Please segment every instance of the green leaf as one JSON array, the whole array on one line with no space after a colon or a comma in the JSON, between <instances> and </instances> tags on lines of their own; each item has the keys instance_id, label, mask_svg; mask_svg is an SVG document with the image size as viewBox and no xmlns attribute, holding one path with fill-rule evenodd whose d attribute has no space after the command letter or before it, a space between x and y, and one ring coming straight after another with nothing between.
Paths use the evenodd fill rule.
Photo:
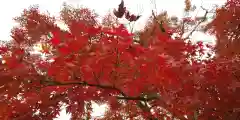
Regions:
<instances>
[{"instance_id":1,"label":"green leaf","mask_svg":"<svg viewBox=\"0 0 240 120\"><path fill-rule=\"evenodd\" d=\"M53 35L51 32L47 35L48 39L50 39L54 36Z\"/></svg>"}]
</instances>

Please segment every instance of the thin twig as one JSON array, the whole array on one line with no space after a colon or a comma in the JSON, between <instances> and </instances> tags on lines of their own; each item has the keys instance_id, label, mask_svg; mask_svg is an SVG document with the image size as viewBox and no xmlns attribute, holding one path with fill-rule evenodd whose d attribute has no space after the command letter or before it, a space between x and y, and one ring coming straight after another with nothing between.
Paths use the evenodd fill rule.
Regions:
<instances>
[{"instance_id":1,"label":"thin twig","mask_svg":"<svg viewBox=\"0 0 240 120\"><path fill-rule=\"evenodd\" d=\"M198 23L191 31L184 39L183 37L184 40L189 39L189 37L193 34L194 30L195 32L196 30L199 26L199 25L205 21L207 17L207 15L209 12L209 11L201 6L202 9L205 10L205 13L202 20L198 22Z\"/></svg>"}]
</instances>

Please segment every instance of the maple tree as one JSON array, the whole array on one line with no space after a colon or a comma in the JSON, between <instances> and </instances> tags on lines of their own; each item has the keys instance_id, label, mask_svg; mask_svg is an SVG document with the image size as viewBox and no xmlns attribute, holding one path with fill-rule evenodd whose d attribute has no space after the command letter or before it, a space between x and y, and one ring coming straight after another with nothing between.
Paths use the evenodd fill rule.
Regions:
<instances>
[{"instance_id":1,"label":"maple tree","mask_svg":"<svg viewBox=\"0 0 240 120\"><path fill-rule=\"evenodd\" d=\"M74 9L66 5L61 12L60 16L69 28L65 31L55 24L56 19L47 14L41 13L37 7L33 7L25 10L21 16L16 18L20 25L12 29L12 36L13 40L10 43L2 45L0 51L1 55L0 76L0 88L1 98L0 119L4 120L15 119L19 120L32 119L51 119L56 117L59 113L62 102L68 105L66 107L67 112L71 113L73 120L80 119L91 119L92 104L91 101L98 103L107 103L109 106L108 110L102 119L148 119L152 120L163 119L188 119L201 120L228 119L235 120L239 119L240 109L239 86L240 64L238 55L222 57L216 57L205 59L196 59L204 56L206 47L214 51L214 46L206 45L201 42L194 43L190 42L188 36L186 38L178 37L171 37L175 33L182 35L181 27L174 27L164 21L159 21L156 16L167 19L166 14L155 15L153 12L153 26L157 26L156 30L152 33L142 33L150 37L143 37L148 43L142 45L141 38L138 40L133 39L134 34L128 31L123 24L110 25L98 23L96 19L97 15L92 11L86 8ZM228 15L224 12L217 12L217 16L213 22L208 25L209 29L214 28L219 40L228 40L223 32L225 27L232 31L239 18ZM117 10L112 11L117 18L123 18L123 16L130 21L136 21L141 17L136 15L130 15L124 4L123 0ZM231 0L226 4L227 8L222 8L217 11L239 11L238 6L231 3L238 0ZM40 43L42 47L41 54L33 54L34 46ZM224 18L230 21L234 21L234 25L230 24L225 25L220 22L218 17ZM190 4L188 0L185 10L188 12ZM117 22L110 17L105 23L109 21ZM233 31L234 34L238 35L238 31ZM239 37L234 37L237 42ZM202 19L197 24L202 22Z\"/></svg>"}]
</instances>

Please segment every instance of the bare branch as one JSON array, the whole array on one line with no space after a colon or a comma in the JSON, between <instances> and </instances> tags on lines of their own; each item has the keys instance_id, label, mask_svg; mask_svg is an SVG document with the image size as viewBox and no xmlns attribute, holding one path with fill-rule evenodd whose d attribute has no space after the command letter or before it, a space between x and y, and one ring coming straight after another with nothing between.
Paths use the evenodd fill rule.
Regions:
<instances>
[{"instance_id":1,"label":"bare branch","mask_svg":"<svg viewBox=\"0 0 240 120\"><path fill-rule=\"evenodd\" d=\"M207 17L207 15L209 12L209 11L201 6L202 9L205 10L205 13L202 20L198 22L198 23L191 31L184 39L183 37L184 40L189 39L189 37L193 34L194 30L195 32L196 30L199 26L199 25L205 21Z\"/></svg>"},{"instance_id":2,"label":"bare branch","mask_svg":"<svg viewBox=\"0 0 240 120\"><path fill-rule=\"evenodd\" d=\"M79 85L92 87L96 87L104 89L109 89L114 90L120 93L123 96L115 96L118 98L116 99L132 100L146 101L150 101L155 99L159 99L158 98L157 96L145 97L138 96L136 97L132 97L128 96L121 90L120 89L113 86L108 85L92 84L85 82L69 82L63 83L55 81L46 81L46 80L42 82L44 85L51 86L58 86L73 85Z\"/></svg>"}]
</instances>

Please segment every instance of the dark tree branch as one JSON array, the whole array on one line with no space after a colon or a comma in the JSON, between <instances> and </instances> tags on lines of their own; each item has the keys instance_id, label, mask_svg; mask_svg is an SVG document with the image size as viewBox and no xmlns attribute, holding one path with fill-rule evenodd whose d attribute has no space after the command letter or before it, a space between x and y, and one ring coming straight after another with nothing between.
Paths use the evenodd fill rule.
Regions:
<instances>
[{"instance_id":1,"label":"dark tree branch","mask_svg":"<svg viewBox=\"0 0 240 120\"><path fill-rule=\"evenodd\" d=\"M120 93L123 96L115 96L118 98L116 99L132 100L147 101L156 100L154 99L159 99L159 97L158 96L144 97L139 96L135 97L132 97L128 96L121 90L120 89L113 86L105 85L96 84L92 84L85 82L71 82L63 83L55 81L43 81L43 84L49 86L58 86L73 85L79 85L92 87L96 87L104 89L109 89L114 90Z\"/></svg>"},{"instance_id":2,"label":"dark tree branch","mask_svg":"<svg viewBox=\"0 0 240 120\"><path fill-rule=\"evenodd\" d=\"M117 96L117 99L121 99L130 100L136 100L145 101L149 101L157 99L158 99L160 98L156 96L150 97L131 97L123 96L125 97L119 96Z\"/></svg>"},{"instance_id":3,"label":"dark tree branch","mask_svg":"<svg viewBox=\"0 0 240 120\"><path fill-rule=\"evenodd\" d=\"M147 104L148 101L159 99L159 97L158 96L144 97L141 96L133 97L128 96L122 91L120 89L113 86L102 85L98 84L92 84L85 82L71 82L63 83L55 81L44 81L47 85L48 86L71 85L80 85L85 86L96 87L104 89L109 89L114 90L120 93L123 96L116 96L117 99L130 100L135 100L138 104L139 107L145 112L149 113L148 119L151 120L159 120L153 116L151 112L151 109ZM145 104L141 103L144 102Z\"/></svg>"},{"instance_id":4,"label":"dark tree branch","mask_svg":"<svg viewBox=\"0 0 240 120\"><path fill-rule=\"evenodd\" d=\"M209 11L201 6L202 9L205 10L205 13L202 20L198 22L198 23L191 31L184 39L183 37L184 40L189 39L189 37L193 34L194 30L195 32L196 30L199 26L199 25L205 21L207 17L207 15L209 12Z\"/></svg>"}]
</instances>

